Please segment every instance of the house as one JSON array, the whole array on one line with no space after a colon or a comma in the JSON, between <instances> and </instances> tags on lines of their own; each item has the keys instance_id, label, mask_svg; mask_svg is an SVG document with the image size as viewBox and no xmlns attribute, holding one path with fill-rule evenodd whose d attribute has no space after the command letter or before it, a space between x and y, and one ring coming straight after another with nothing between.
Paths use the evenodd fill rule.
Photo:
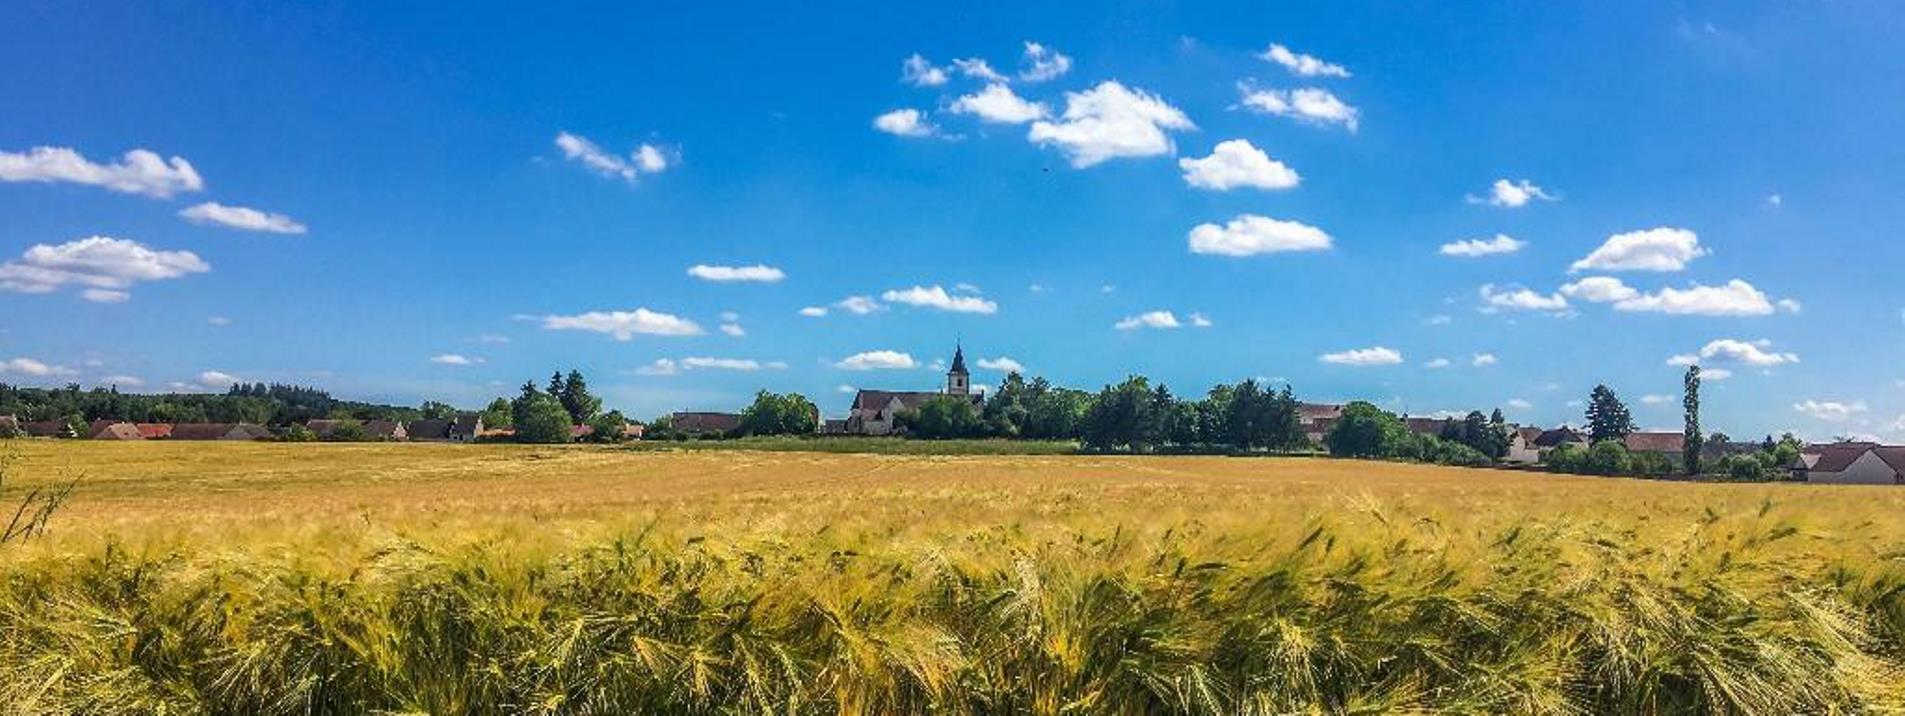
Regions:
<instances>
[{"instance_id":1,"label":"house","mask_svg":"<svg viewBox=\"0 0 1905 716\"><path fill-rule=\"evenodd\" d=\"M134 423L99 420L90 424L86 437L92 440L143 440L143 436Z\"/></svg>"},{"instance_id":2,"label":"house","mask_svg":"<svg viewBox=\"0 0 1905 716\"><path fill-rule=\"evenodd\" d=\"M1534 447L1544 456L1549 452L1564 445L1570 445L1583 449L1589 446L1587 437L1567 426L1563 425L1557 428L1542 431L1533 441Z\"/></svg>"},{"instance_id":3,"label":"house","mask_svg":"<svg viewBox=\"0 0 1905 716\"><path fill-rule=\"evenodd\" d=\"M400 422L391 420L371 420L363 422L363 429L366 436L373 440L405 440L408 436L408 429L406 425Z\"/></svg>"},{"instance_id":4,"label":"house","mask_svg":"<svg viewBox=\"0 0 1905 716\"><path fill-rule=\"evenodd\" d=\"M264 440L272 437L270 431L261 425L246 423L181 423L174 426L170 438L176 440L219 440L223 441Z\"/></svg>"},{"instance_id":5,"label":"house","mask_svg":"<svg viewBox=\"0 0 1905 716\"><path fill-rule=\"evenodd\" d=\"M15 416L7 415L5 416L0 416L0 438L18 436L21 432L20 423Z\"/></svg>"},{"instance_id":6,"label":"house","mask_svg":"<svg viewBox=\"0 0 1905 716\"><path fill-rule=\"evenodd\" d=\"M844 434L847 432L846 425L847 421L843 419L826 419L819 424L819 432L822 434L833 435Z\"/></svg>"},{"instance_id":7,"label":"house","mask_svg":"<svg viewBox=\"0 0 1905 716\"><path fill-rule=\"evenodd\" d=\"M917 408L933 399L950 396L970 401L977 407L983 404L983 395L971 392L970 376L965 363L962 346L956 346L955 354L947 374L945 388L940 391L905 391L861 390L857 392L842 428L844 433L870 435L886 435L897 431L896 419L901 411Z\"/></svg>"},{"instance_id":8,"label":"house","mask_svg":"<svg viewBox=\"0 0 1905 716\"><path fill-rule=\"evenodd\" d=\"M401 427L406 431L408 439L412 441L447 441L451 440L452 421L444 420L415 420ZM366 426L368 432L369 426L368 422Z\"/></svg>"},{"instance_id":9,"label":"house","mask_svg":"<svg viewBox=\"0 0 1905 716\"><path fill-rule=\"evenodd\" d=\"M735 413L696 411L687 411L670 414L670 429L678 434L695 436L722 435L732 432L739 428L741 416Z\"/></svg>"},{"instance_id":10,"label":"house","mask_svg":"<svg viewBox=\"0 0 1905 716\"><path fill-rule=\"evenodd\" d=\"M173 432L173 425L166 423L136 423L135 425L144 439L153 440L170 438Z\"/></svg>"},{"instance_id":11,"label":"house","mask_svg":"<svg viewBox=\"0 0 1905 716\"><path fill-rule=\"evenodd\" d=\"M305 426L320 440L330 439L346 424L355 424L360 428L364 440L404 440L408 433L405 425L396 421L382 420L359 421L352 419L314 419L306 422Z\"/></svg>"},{"instance_id":12,"label":"house","mask_svg":"<svg viewBox=\"0 0 1905 716\"><path fill-rule=\"evenodd\" d=\"M1299 425L1305 436L1310 442L1320 444L1342 414L1343 406L1339 404L1299 403L1297 409Z\"/></svg>"},{"instance_id":13,"label":"house","mask_svg":"<svg viewBox=\"0 0 1905 716\"><path fill-rule=\"evenodd\" d=\"M329 439L341 426L348 422L357 422L352 420L334 419L312 419L305 422L305 427L319 440Z\"/></svg>"},{"instance_id":14,"label":"house","mask_svg":"<svg viewBox=\"0 0 1905 716\"><path fill-rule=\"evenodd\" d=\"M1888 446L1867 442L1847 442L1810 447L1802 453L1800 460L1794 467L1795 476L1809 482L1832 484L1905 484L1905 446Z\"/></svg>"},{"instance_id":15,"label":"house","mask_svg":"<svg viewBox=\"0 0 1905 716\"><path fill-rule=\"evenodd\" d=\"M1426 418L1404 417L1403 421L1407 430L1413 434L1435 437L1439 437L1448 426L1458 423L1452 418Z\"/></svg>"},{"instance_id":16,"label":"house","mask_svg":"<svg viewBox=\"0 0 1905 716\"><path fill-rule=\"evenodd\" d=\"M570 430L570 442L579 442L590 438L595 433L593 425L579 423L571 425Z\"/></svg>"},{"instance_id":17,"label":"house","mask_svg":"<svg viewBox=\"0 0 1905 716\"><path fill-rule=\"evenodd\" d=\"M1624 445L1631 452L1657 453L1665 456L1672 460L1679 460L1685 451L1685 435L1679 432L1631 432L1623 438Z\"/></svg>"},{"instance_id":18,"label":"house","mask_svg":"<svg viewBox=\"0 0 1905 716\"><path fill-rule=\"evenodd\" d=\"M484 425L480 417L475 415L464 415L458 417L451 427L449 434L449 439L456 442L473 442L484 433Z\"/></svg>"},{"instance_id":19,"label":"house","mask_svg":"<svg viewBox=\"0 0 1905 716\"><path fill-rule=\"evenodd\" d=\"M19 424L19 430L30 437L73 437L66 421L32 421Z\"/></svg>"},{"instance_id":20,"label":"house","mask_svg":"<svg viewBox=\"0 0 1905 716\"><path fill-rule=\"evenodd\" d=\"M1541 455L1540 450L1536 447L1535 442L1545 431L1537 427L1525 426L1514 428L1510 434L1510 440L1506 454L1502 458L1505 463L1531 464L1539 462Z\"/></svg>"}]
</instances>

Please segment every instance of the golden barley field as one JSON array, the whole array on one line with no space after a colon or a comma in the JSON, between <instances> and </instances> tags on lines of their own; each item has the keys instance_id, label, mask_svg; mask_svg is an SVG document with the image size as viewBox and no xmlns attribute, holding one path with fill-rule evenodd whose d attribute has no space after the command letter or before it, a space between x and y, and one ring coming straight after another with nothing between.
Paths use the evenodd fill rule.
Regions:
<instances>
[{"instance_id":1,"label":"golden barley field","mask_svg":"<svg viewBox=\"0 0 1905 716\"><path fill-rule=\"evenodd\" d=\"M38 539L0 546L0 708L10 713L738 713L809 714L1765 713L1884 712L1905 707L1905 488L1690 484L1304 458L880 455L401 444L261 444L14 441L4 498L78 476L72 499Z\"/></svg>"}]
</instances>

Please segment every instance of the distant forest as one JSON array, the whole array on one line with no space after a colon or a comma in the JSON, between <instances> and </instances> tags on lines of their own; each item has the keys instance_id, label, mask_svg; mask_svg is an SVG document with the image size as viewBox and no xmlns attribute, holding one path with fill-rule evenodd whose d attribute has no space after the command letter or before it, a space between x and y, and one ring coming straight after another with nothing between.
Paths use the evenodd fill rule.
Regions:
<instances>
[{"instance_id":1,"label":"distant forest","mask_svg":"<svg viewBox=\"0 0 1905 716\"><path fill-rule=\"evenodd\" d=\"M282 426L318 418L416 420L426 417L421 409L334 399L327 391L304 386L258 383L236 383L225 394L136 394L119 392L116 388L94 388L87 391L74 383L61 388L17 387L0 383L0 415L11 415L25 421L79 420L84 421L104 420L159 423L238 422Z\"/></svg>"}]
</instances>

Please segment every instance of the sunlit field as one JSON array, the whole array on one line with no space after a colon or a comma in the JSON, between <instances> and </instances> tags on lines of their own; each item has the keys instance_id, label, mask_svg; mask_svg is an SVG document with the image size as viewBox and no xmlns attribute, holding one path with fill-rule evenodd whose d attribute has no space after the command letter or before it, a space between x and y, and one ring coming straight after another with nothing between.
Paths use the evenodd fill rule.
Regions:
<instances>
[{"instance_id":1,"label":"sunlit field","mask_svg":"<svg viewBox=\"0 0 1905 716\"><path fill-rule=\"evenodd\" d=\"M893 455L395 444L251 444L16 441L5 496L9 512L24 489L80 478L71 500L39 539L0 546L0 704L17 713L1240 713L1448 711L1486 713L1871 712L1905 707L1905 489L1774 484L1685 484L1304 458Z\"/></svg>"}]
</instances>

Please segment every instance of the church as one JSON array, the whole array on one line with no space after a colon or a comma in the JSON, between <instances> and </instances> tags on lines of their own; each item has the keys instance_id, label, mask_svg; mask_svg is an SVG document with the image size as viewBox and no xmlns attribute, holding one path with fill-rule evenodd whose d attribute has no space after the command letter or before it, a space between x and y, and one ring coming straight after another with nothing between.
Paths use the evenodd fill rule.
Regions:
<instances>
[{"instance_id":1,"label":"church","mask_svg":"<svg viewBox=\"0 0 1905 716\"><path fill-rule=\"evenodd\" d=\"M973 392L961 345L957 346L948 371L944 388L938 391L890 391L861 389L857 392L842 432L850 434L887 435L895 432L895 419L901 411L919 406L932 399L945 396L957 396L971 401L978 408L983 402L984 396Z\"/></svg>"}]
</instances>

